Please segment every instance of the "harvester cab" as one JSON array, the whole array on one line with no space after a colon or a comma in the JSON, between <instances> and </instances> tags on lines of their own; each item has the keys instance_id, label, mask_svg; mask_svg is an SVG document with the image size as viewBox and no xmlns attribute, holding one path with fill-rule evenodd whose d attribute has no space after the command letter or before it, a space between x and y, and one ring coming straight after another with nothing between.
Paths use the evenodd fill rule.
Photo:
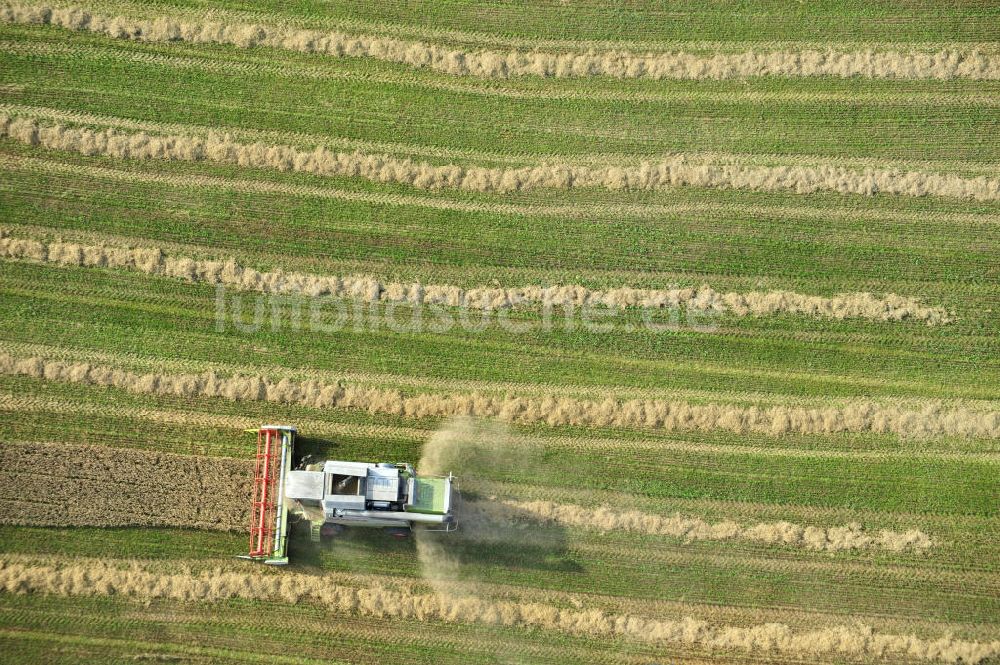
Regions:
<instances>
[{"instance_id":1,"label":"harvester cab","mask_svg":"<svg viewBox=\"0 0 1000 665\"><path fill-rule=\"evenodd\" d=\"M409 463L376 463L341 461L310 461L293 468L296 427L266 424L257 430L257 448L252 495L249 554L241 557L274 565L287 565L289 518L303 519L309 523L311 538L317 542L322 535L335 533L348 526L381 527L398 537L405 537L415 525L424 530L452 531L457 528L453 510L454 476L418 475Z\"/></svg>"}]
</instances>

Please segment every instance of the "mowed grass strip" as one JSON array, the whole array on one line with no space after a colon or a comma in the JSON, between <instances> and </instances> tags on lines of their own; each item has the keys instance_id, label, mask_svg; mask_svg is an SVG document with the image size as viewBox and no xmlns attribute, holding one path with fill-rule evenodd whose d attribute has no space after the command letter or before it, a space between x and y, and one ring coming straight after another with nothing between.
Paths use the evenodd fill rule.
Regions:
<instances>
[{"instance_id":1,"label":"mowed grass strip","mask_svg":"<svg viewBox=\"0 0 1000 665\"><path fill-rule=\"evenodd\" d=\"M606 428L600 430L577 427L563 427L556 431L544 425L521 424L508 438L511 446L545 445L568 450L587 449L626 455L636 451L677 451L706 454L729 453L749 453L782 458L830 458L863 462L891 458L1000 462L996 443L963 439L947 440L929 439L916 442L902 442L890 435L850 435L845 443L824 435L748 436L725 432L638 433ZM72 395L71 399L52 397L31 397L0 391L0 410L25 414L44 414L58 421L80 420L99 421L111 416L124 417L155 427L161 425L182 428L191 440L180 441L173 438L153 438L143 446L168 451L175 445L192 446L190 453L240 457L245 451L245 446L211 436L206 428L215 427L243 431L258 427L262 419L248 415L253 407L244 407L240 416L205 409L214 405L183 400L183 410L172 404L172 396L96 391L71 384L45 383L37 379L7 376L0 383L4 388L26 384L34 389L33 394ZM422 441L431 435L436 418L419 422L407 421L404 425L382 424L385 420L398 420L399 416L385 414L362 423L337 422L342 414L349 416L355 412L330 412L302 406L302 411L294 419L300 429L317 436L338 437L380 437L392 440ZM110 402L117 398L138 405L126 414ZM264 419L271 417L270 406L257 405L256 410L265 410ZM92 431L103 432L107 429L97 425Z\"/></svg>"},{"instance_id":2,"label":"mowed grass strip","mask_svg":"<svg viewBox=\"0 0 1000 665\"><path fill-rule=\"evenodd\" d=\"M656 650L623 643L602 646L598 641L547 635L533 638L520 632L479 626L447 626L415 621L332 615L316 607L282 608L278 616L274 604L238 601L225 602L222 607L158 601L144 611L136 603L98 598L71 598L5 597L2 612L7 625L19 627L0 636L30 658L46 659L66 654L86 659L78 662L110 662L103 657L130 662L147 658L210 658L213 662L326 663L347 663L381 654L388 658L403 655L414 662L488 662L497 649L530 657L538 662L560 662L558 655L582 663L614 648L649 656ZM251 650L243 648L251 642L256 646Z\"/></svg>"},{"instance_id":3,"label":"mowed grass strip","mask_svg":"<svg viewBox=\"0 0 1000 665\"><path fill-rule=\"evenodd\" d=\"M688 0L668 12L655 3L644 0L625 9L590 0L573 8L583 18L569 23L562 8L533 2L526 11L521 5L504 4L482 11L467 0L448 0L430 12L418 14L394 5L357 10L349 2L322 3L310 0L289 5L271 0L256 4L252 12L235 0L224 0L216 5L227 15L249 22L268 22L294 26L351 30L473 46L533 47L538 46L560 50L588 48L609 49L663 50L683 45L701 51L736 50L762 44L848 44L860 49L874 42L891 42L920 49L967 43L988 49L998 34L989 9L974 4L943 7L930 0L922 0L903 6L882 0L874 4L854 0L822 3L789 11L764 0L741 4L747 13L733 11L733 3L717 4L700 0ZM140 18L148 15L147 5L128 0L90 0L85 4L92 9ZM205 17L202 6L182 0L160 0L154 4L159 12L180 17ZM53 4L70 6L75 3L61 1Z\"/></svg>"},{"instance_id":4,"label":"mowed grass strip","mask_svg":"<svg viewBox=\"0 0 1000 665\"><path fill-rule=\"evenodd\" d=\"M567 587L508 585L505 581L522 580L541 565L541 552L547 552L549 569L556 569L558 563L580 567L551 546L533 547L529 553L496 552L507 564L508 571L500 578L483 577L482 569L469 567L464 557L469 554L468 546L458 542L454 551L468 587L476 588L479 598L550 603L566 607L600 608L611 613L640 613L644 616L669 619L681 613L696 616L715 623L753 623L765 618L803 628L823 627L842 620L837 618L844 610L823 611L795 606L754 609L752 605L704 605L672 601L669 589L655 588L636 589L624 596L603 594L612 587L620 588L635 576L628 565L621 579L606 577L592 589L576 594L577 584L570 577ZM324 567L329 582L357 587L373 585L424 593L430 589L408 560L415 556L411 547L389 547L388 557L380 561L377 556L383 536L365 531L354 533L331 546L319 549L309 544L307 536L295 531L293 546L298 562L292 572L316 573L318 567ZM859 607L855 617L874 624L877 630L894 631L909 622L909 628L931 634L942 631L942 615L931 621L911 616L910 600L905 600L897 611L866 614ZM850 566L796 564L792 562L761 567L763 559L743 556L747 570L761 572L783 570L794 580L806 579L809 569L823 577L836 569L853 579L855 574ZM951 585L947 574L916 570L908 582L900 582L906 574L904 569L887 569L884 583L893 588L900 584L901 599L914 595L909 589L931 581L943 592ZM193 572L252 572L233 562L230 553L220 550L218 557L184 561L184 568ZM44 550L66 548L65 540L61 546L54 540L65 535L65 530L18 527L11 535L35 535ZM577 576L582 585L592 573L590 566L608 566L601 562L600 548L579 544L572 555L582 563L585 570ZM136 547L144 537L142 530L117 530L100 546L96 540L79 552L84 556L108 550L129 533L136 538ZM645 555L628 547L624 550L647 562L648 571L639 576L647 580L657 562L666 562L671 555L652 543ZM979 640L985 626L956 621L948 623L962 635ZM153 566L166 572L177 571L177 556L183 556L183 549L179 550ZM699 557L710 562L709 568L719 564L720 558L709 552L692 552L686 558ZM61 555L44 557L44 565L73 563ZM990 592L972 577L965 577L964 586L974 585L977 594ZM190 540L187 532L173 530L177 542L183 544ZM954 617L964 611L960 600L958 606L949 606L948 613ZM10 563L32 563L21 555L11 555ZM706 569L700 565L691 571L701 575ZM88 529L79 529L83 539L89 538ZM141 564L147 569L154 559Z\"/></svg>"},{"instance_id":5,"label":"mowed grass strip","mask_svg":"<svg viewBox=\"0 0 1000 665\"><path fill-rule=\"evenodd\" d=\"M990 287L969 282L970 276L994 274L988 244L1000 231L995 215L952 213L922 201L892 218L884 218L885 201L864 201L865 209L852 211L820 195L808 199L832 205L828 215L819 208L786 207L789 196L717 192L733 206L710 202L683 187L647 201L652 207L665 203L661 214L648 219L615 218L616 197L604 198L595 210L584 204L568 217L529 213L529 206L485 208L433 196L426 208L416 198L385 192L314 188L316 176L254 172L256 176L288 183L244 178L243 169L202 164L126 162L127 171L111 160L50 153L60 161L35 159L39 152L11 142L0 142L10 156L8 185L0 194L15 223L59 230L148 238L144 243L195 243L266 268L362 270L386 277L440 281L446 274L453 284L469 286L499 279L508 284L580 282L607 287L682 284L697 287L706 281L736 290L783 288L822 295L857 290L892 291L948 303L969 297L977 307ZM956 301L954 308L965 318L978 316L974 306L963 312ZM151 199L170 202L169 209L148 206ZM581 249L576 240L586 237L596 242ZM907 239L899 243L886 242L899 234ZM66 191L78 194L68 201Z\"/></svg>"},{"instance_id":6,"label":"mowed grass strip","mask_svg":"<svg viewBox=\"0 0 1000 665\"><path fill-rule=\"evenodd\" d=\"M156 366L153 374L121 371L122 367L60 361L46 356L30 358L21 355L29 346L18 345L23 351L3 355L5 373L49 378L55 380L113 386L135 392L147 392L203 397L281 401L326 408L354 408L415 418L460 415L494 417L515 422L622 428L748 432L777 435L787 432L809 434L892 433L905 438L936 436L996 439L997 435L997 413L980 405L886 404L854 400L824 409L742 406L720 403L695 404L661 399L654 400L576 399L543 395L525 396L509 393L427 393L405 394L398 390L377 389L362 385L327 383L288 377L264 376L227 371L190 374L165 374ZM57 354L65 357L65 350L57 350Z\"/></svg>"},{"instance_id":7,"label":"mowed grass strip","mask_svg":"<svg viewBox=\"0 0 1000 665\"><path fill-rule=\"evenodd\" d=\"M375 372L481 381L680 388L750 392L774 392L795 395L995 398L989 378L992 368L987 344L980 347L981 359L956 356L946 365L929 370L926 353L878 352L878 345L838 344L819 349L813 340L782 336L685 331L619 330L615 334L579 329L545 331L536 314L524 313L524 321L542 330L530 336L512 336L498 324L473 333L456 324L448 334L435 332L401 333L388 327L382 310L367 315L359 332L352 324L324 332L296 329L289 323L294 303L278 304L277 333L267 318L256 332L242 332L233 322L234 302L229 302L222 332L218 331L216 294L214 288L124 272L1 262L5 297L1 306L9 315L0 327L7 342L37 343L167 359L214 362L227 347L226 357L241 357L244 365L312 368L342 372ZM395 310L396 321L407 321L405 307ZM78 284L72 293L65 290L67 276ZM689 361L695 351L707 360ZM242 318L252 316L241 301Z\"/></svg>"},{"instance_id":8,"label":"mowed grass strip","mask_svg":"<svg viewBox=\"0 0 1000 665\"><path fill-rule=\"evenodd\" d=\"M842 649L828 646L817 648L816 644L830 645L823 637L842 633L854 636L850 653L859 656L888 650L892 654L904 653L927 660L940 660L943 648L958 650L966 661L978 661L992 654L1000 644L956 639L951 633L942 641L873 632L871 626L837 624L826 626L817 631L796 631L791 625L773 624L750 627L722 626L690 617L653 620L631 614L620 616L587 610L534 603L525 604L489 598L422 593L411 588L396 589L380 583L344 586L333 579L319 580L313 575L288 573L285 579L260 570L241 574L235 571L194 575L190 572L165 576L134 563L124 570L112 563L78 561L61 563L46 561L34 566L28 561L12 562L4 572L5 584L29 592L87 596L119 594L152 600L162 598L216 602L234 597L285 603L316 602L336 611L362 615L388 616L454 623L472 623L536 629L586 637L620 637L665 646L675 642L692 645L684 636L687 628L697 628L698 637L693 644L709 648L729 647L752 651L837 655ZM763 629L776 635L779 642L731 639L759 634ZM80 580L87 570L95 585ZM324 588L312 585L316 580L329 582Z\"/></svg>"},{"instance_id":9,"label":"mowed grass strip","mask_svg":"<svg viewBox=\"0 0 1000 665\"><path fill-rule=\"evenodd\" d=\"M493 662L498 652L539 663L590 662L600 658L622 663L646 663L663 652L661 648L621 639L600 640L482 625L444 624L393 618L357 617L329 612L307 604L289 606L234 600L214 606L156 600L150 607L112 598L51 598L3 596L0 620L9 627L0 640L8 640L30 657L49 662L63 654L107 662L101 658L116 657L131 662L145 654L194 658L207 657L219 662L269 662L273 663L354 662L381 655L387 658L404 657L413 662ZM703 663L696 650L686 654L673 648L672 653L684 663ZM252 651L241 648L250 642L259 647ZM193 643L207 647L202 650L185 646ZM730 662L745 662L734 655Z\"/></svg>"},{"instance_id":10,"label":"mowed grass strip","mask_svg":"<svg viewBox=\"0 0 1000 665\"><path fill-rule=\"evenodd\" d=\"M562 608L590 608L615 614L641 611L643 616L668 620L682 613L714 623L754 623L762 620L784 623L800 630L822 628L845 620L837 614L788 608L742 607L665 601L638 597L626 598L588 593L581 594L553 589L536 589L483 581L470 581L468 586L476 588L478 597L499 601L540 602ZM881 616L856 614L854 618L865 622L882 632L916 631L920 634L936 634L947 630L966 639L987 640L991 637L989 624L978 625L910 617ZM369 617L358 618L328 613L307 602L293 606L271 604L276 611L268 614L280 622L283 618L306 632L312 627L305 619L311 617L331 630L338 630L331 622L373 624ZM39 596L4 596L5 614L13 621L47 615L44 609L35 612L13 609L31 607L44 608L61 603L63 607L104 605L103 599L68 597L50 600ZM424 593L428 587L422 580L391 573L384 576L370 575L353 581L351 574L326 572L325 579L332 583L362 586L382 583L385 587ZM255 615L232 611L219 613L217 604L184 603L185 612L213 618L212 624L257 623L260 619L247 618ZM177 607L174 603L156 599L147 605L142 617L168 621L177 614L167 609L149 609ZM555 648L587 644L577 638L555 633L533 633ZM479 634L485 640L494 641L498 636L496 629L463 624L457 627L453 637L460 640L467 630ZM255 603L244 601L221 601L224 607L252 607ZM142 607L123 600L125 616L135 617L129 607L142 612ZM227 563L214 569L221 572L241 572L235 564ZM106 618L114 625L123 615L111 609ZM427 630L448 632L446 627L430 621ZM524 634L519 631L501 631L500 635L509 634L512 639ZM175 532L179 541L186 540L187 532ZM19 529L18 535L31 534L31 529ZM63 620L51 616L48 620L61 624ZM28 562L16 557L11 557L14 562ZM627 641L619 645L626 648L632 643ZM328 553L343 556L345 551ZM58 563L63 557L48 562ZM148 560L142 567L150 568Z\"/></svg>"},{"instance_id":11,"label":"mowed grass strip","mask_svg":"<svg viewBox=\"0 0 1000 665\"><path fill-rule=\"evenodd\" d=\"M478 79L457 79L422 71L394 71L360 72L349 69L334 69L304 62L268 58L260 54L213 53L208 58L204 52L183 49L179 51L176 45L136 50L112 42L78 43L70 44L39 40L37 33L18 34L15 29L3 33L13 39L0 40L0 51L23 55L78 56L129 62L155 63L183 70L192 69L240 75L246 72L325 81L336 80L378 82L390 85L409 86L488 98L576 101L615 101L646 103L747 103L807 105L823 102L838 106L862 105L873 108L917 107L935 104L944 108L996 107L1000 102L983 90L991 87L990 82L976 82L979 86L958 79L950 80L949 85L923 89L915 85L904 90L874 86L848 92L835 84L838 79L822 79L825 88L803 80L801 86L794 88L756 86L753 91L719 85L716 81L702 80L690 88L668 87L665 91L656 87L658 82L643 85L642 79L616 80L614 87L595 85L592 80L581 82L577 79L514 79L500 82ZM375 143L327 136L318 140L358 146L388 146L382 150L434 156L471 155L499 163L522 163L529 155L473 152L395 142ZM962 172L995 172L995 166L978 163L960 164L950 160L934 160L936 164ZM617 157L612 153L586 155L587 161L606 162ZM241 128L233 133L267 135L276 133ZM299 142L308 136L301 133L281 134ZM778 154L745 158L760 160L783 159ZM35 39L14 39L21 36Z\"/></svg>"},{"instance_id":12,"label":"mowed grass strip","mask_svg":"<svg viewBox=\"0 0 1000 665\"><path fill-rule=\"evenodd\" d=\"M79 7L59 8L15 5L6 9L5 20L25 24L44 24L108 37L160 42L178 41L235 45L240 48L265 47L343 57L370 58L444 72L451 75L502 78L525 76L568 78L603 76L614 78L685 79L722 79L759 76L817 76L881 78L998 78L997 64L979 50L965 50L952 43L950 50L928 53L901 52L845 51L832 45L826 50L836 52L831 58L819 50L779 50L772 46L761 51L699 55L687 52L631 53L627 51L543 52L537 48L508 52L355 34L305 31L290 26L247 24L246 19L212 12L210 22L203 16L159 16L156 21L89 12Z\"/></svg>"},{"instance_id":13,"label":"mowed grass strip","mask_svg":"<svg viewBox=\"0 0 1000 665\"><path fill-rule=\"evenodd\" d=\"M790 314L821 319L923 322L928 325L949 325L954 319L944 307L928 307L918 299L892 294L877 296L867 292L840 294L832 298L786 291L720 292L705 284L695 288L639 289L629 286L609 290L589 289L581 285L553 285L529 284L510 288L479 284L467 290L452 284L422 284L418 282L390 282L371 276L315 274L281 270L261 271L224 256L206 261L187 255L164 252L163 247L133 246L123 243L81 244L11 235L8 229L0 229L0 253L9 260L92 268L110 268L213 285L247 292L291 296L330 296L359 303L370 303L451 306L491 312L495 310L563 308L573 314L578 307L603 307L613 316L630 309L683 308L694 317L709 312L739 317Z\"/></svg>"},{"instance_id":14,"label":"mowed grass strip","mask_svg":"<svg viewBox=\"0 0 1000 665\"><path fill-rule=\"evenodd\" d=\"M416 193L407 185L254 167L199 162L122 160L100 155L89 156L6 141L3 162L5 168L52 176L179 189L215 188L250 195L278 195L301 199L331 200L399 208L508 216L516 220L586 220L606 223L618 217L631 222L674 222L686 219L704 220L722 214L729 223L743 216L790 218L785 224L786 229L822 220L839 224L857 222L863 217L870 222L905 224L914 230L946 222L961 228L980 225L987 229L998 224L990 203L939 197L905 197L814 192L808 198L793 193L684 187L674 189L621 191L593 188L573 190L537 189L503 194L449 190Z\"/></svg>"},{"instance_id":15,"label":"mowed grass strip","mask_svg":"<svg viewBox=\"0 0 1000 665\"><path fill-rule=\"evenodd\" d=\"M783 153L913 160L945 158L953 160L994 161L997 156L991 136L997 122L989 108L881 108L874 112L822 103L774 105L773 111L762 117L757 103L554 100L491 98L438 89L425 90L409 85L358 80L306 80L245 71L238 78L224 73L186 69L181 77L175 68L155 62L127 62L84 57L67 59L56 54L20 55L8 52L0 55L8 87L7 101L155 121L240 126L341 136L377 142L405 127L407 142L441 147L490 150L502 144L511 152L559 154L592 153L594 139L599 137L606 152L647 155L668 152L711 151L738 153ZM392 66L365 60L328 62L320 56L312 56L315 65L381 70ZM142 89L119 86L121 80L143 81ZM80 38L60 31L59 40ZM257 102L251 107L242 102L250 96ZM228 47L198 46L200 50Z\"/></svg>"},{"instance_id":16,"label":"mowed grass strip","mask_svg":"<svg viewBox=\"0 0 1000 665\"><path fill-rule=\"evenodd\" d=\"M259 569L245 573L218 571L194 575L189 572L164 577L133 562L125 571L107 563L69 560L60 562L46 561L34 566L27 561L11 561L5 576L8 585L12 577L23 591L74 596L117 595L153 600L162 598L217 602L233 597L284 603L320 603L339 613L390 616L434 622L489 624L519 629L530 628L574 636L623 638L665 646L683 639L683 627L697 627L699 638L693 644L699 648L718 648L717 634L732 636L756 634L761 630L774 631L780 641L742 641L731 646L766 655L776 650L795 654L807 652L831 657L841 650L809 646L827 634L850 634L859 636L850 652L856 656L866 655L883 643L890 653L904 651L927 660L939 660L942 646L965 652L965 660L974 662L990 655L998 644L956 640L950 632L945 644L915 637L908 638L871 632L871 627L848 628L845 623L828 623L817 631L799 631L788 624L740 628L701 621L690 616L653 620L629 614L608 616L605 612L541 603L524 603L430 594L380 583L344 586L334 577L319 577L288 572L279 580ZM91 569L91 582L79 579L84 566Z\"/></svg>"},{"instance_id":17,"label":"mowed grass strip","mask_svg":"<svg viewBox=\"0 0 1000 665\"><path fill-rule=\"evenodd\" d=\"M331 68L328 63L264 57L237 51L153 44L122 44L97 38L60 40L48 33L0 26L0 52L11 58L48 60L61 71L87 61L120 63L185 72L189 70L237 78L248 75L292 80L416 89L426 94L445 93L467 104L480 97L485 105L491 98L579 106L589 103L634 105L636 112L661 108L671 113L701 108L732 114L764 104L792 111L822 107L831 116L863 116L883 123L882 112L933 108L966 112L995 108L998 82L865 82L824 79L791 83L776 78L735 83L719 82L616 82L511 80L499 88L496 84L404 70L350 66ZM546 162L577 164L622 164L661 157L666 150L653 144L638 144L625 151L545 150L540 146L515 152L498 152L495 146L462 147L398 140L368 139L322 131L323 126L296 115L280 120L275 116L262 127L222 122L199 123L186 116L170 123L161 113L153 117L131 112L120 118L94 111L89 113L53 95L54 108L6 102L3 107L58 120L171 133L229 132L244 140L289 144L299 148L326 147L425 159L433 164L521 166ZM924 159L905 154L888 155L816 150L735 152L702 133L702 141L683 144L689 159L768 165L826 165L860 169L868 167L934 171L971 175L996 175L996 163L969 155L963 160L944 153ZM26 80L4 85L10 96L42 93ZM81 90L73 88L66 92L74 99ZM108 100L100 104L91 108L111 108Z\"/></svg>"}]
</instances>

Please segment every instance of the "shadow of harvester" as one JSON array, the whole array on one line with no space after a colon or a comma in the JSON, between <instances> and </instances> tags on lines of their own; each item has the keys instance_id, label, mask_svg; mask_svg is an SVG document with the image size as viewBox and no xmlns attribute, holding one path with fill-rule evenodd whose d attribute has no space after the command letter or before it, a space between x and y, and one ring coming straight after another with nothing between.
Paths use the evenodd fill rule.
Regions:
<instances>
[{"instance_id":1,"label":"shadow of harvester","mask_svg":"<svg viewBox=\"0 0 1000 665\"><path fill-rule=\"evenodd\" d=\"M445 552L450 564L462 578L488 580L495 569L575 573L584 570L569 551L566 529L558 525L539 522L529 513L482 498L468 496L457 502L455 511L459 529L448 533L421 531L406 539L394 538L380 528L349 527L339 534L316 543L310 540L308 525L304 523L294 524L290 536L290 550L293 563L306 568L343 568L355 564L370 570L390 568L401 571L410 566L419 569L418 536Z\"/></svg>"}]
</instances>

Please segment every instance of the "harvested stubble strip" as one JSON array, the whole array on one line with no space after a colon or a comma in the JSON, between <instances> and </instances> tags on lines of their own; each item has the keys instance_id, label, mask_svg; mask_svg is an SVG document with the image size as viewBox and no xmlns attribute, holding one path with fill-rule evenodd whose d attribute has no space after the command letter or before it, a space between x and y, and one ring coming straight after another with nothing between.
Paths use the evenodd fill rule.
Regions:
<instances>
[{"instance_id":1,"label":"harvested stubble strip","mask_svg":"<svg viewBox=\"0 0 1000 665\"><path fill-rule=\"evenodd\" d=\"M5 4L0 9L0 20L22 24L44 24L121 39L151 42L182 41L192 43L232 44L240 48L267 47L339 57L370 58L438 71L449 75L500 78L527 76L570 78L602 76L623 79L724 79L767 76L792 77L859 77L875 79L953 79L994 80L1000 78L1000 59L976 50L952 49L929 53L892 51L780 50L753 50L740 53L721 53L707 56L675 51L659 53L634 53L626 51L600 51L568 52L464 50L418 41L275 26L180 21L165 17L148 20L94 14L78 7L59 8Z\"/></svg>"},{"instance_id":2,"label":"harvested stubble strip","mask_svg":"<svg viewBox=\"0 0 1000 665\"><path fill-rule=\"evenodd\" d=\"M919 300L890 293L880 297L864 292L838 294L832 297L816 296L781 290L766 292L718 292L705 283L700 288L643 289L628 287L600 290L577 285L543 287L539 285L510 288L477 287L465 290L455 285L387 282L363 275L333 276L277 271L261 271L241 265L233 259L205 260L167 254L159 248L118 247L12 238L0 228L0 257L32 260L72 266L117 268L264 293L318 296L325 295L371 302L399 302L413 304L436 304L482 310L495 310L527 306L562 307L604 307L620 309L635 307L655 309L685 307L691 310L723 312L739 316L761 316L787 313L842 320L859 318L882 321L918 320L930 325L941 325L953 322L945 308L924 306Z\"/></svg>"},{"instance_id":3,"label":"harvested stubble strip","mask_svg":"<svg viewBox=\"0 0 1000 665\"><path fill-rule=\"evenodd\" d=\"M118 596L143 601L158 599L211 602L234 598L295 604L302 602L317 603L333 611L382 618L398 618L455 623L475 623L549 630L590 637L621 637L650 643L715 650L738 650L758 654L776 653L809 657L902 657L950 663L976 663L1000 653L1000 641L982 642L962 640L949 636L930 640L913 635L883 634L863 625L841 625L798 633L786 624L772 623L748 626L716 625L691 617L667 620L608 613L599 609L577 610L536 603L486 600L472 596L457 597L444 594L421 594L381 585L362 587L345 586L313 575L304 575L283 571L279 574L256 570L245 572L217 570L196 574L187 570L174 574L155 573L134 562L87 561L83 563L33 565L0 559L0 592L20 594L36 593L69 596Z\"/></svg>"},{"instance_id":4,"label":"harvested stubble strip","mask_svg":"<svg viewBox=\"0 0 1000 665\"><path fill-rule=\"evenodd\" d=\"M525 397L477 393L405 395L394 389L324 383L314 380L297 381L286 378L277 381L261 376L221 376L213 371L200 374L142 374L110 367L47 360L39 357L19 358L0 352L0 374L17 375L118 388L137 393L229 399L235 401L265 401L301 405L317 408L345 408L413 418L455 416L494 418L514 423L679 430L757 432L771 435L858 432L893 433L903 437L956 436L1000 439L1000 412L976 411L964 408L945 408L933 402L918 411L865 401L831 408L777 407L767 408L640 399L621 401L610 397L602 401L549 396Z\"/></svg>"},{"instance_id":5,"label":"harvested stubble strip","mask_svg":"<svg viewBox=\"0 0 1000 665\"><path fill-rule=\"evenodd\" d=\"M502 499L469 504L473 510L485 513L491 521L508 521L516 523L526 518L542 522L601 531L619 531L679 538L689 541L704 540L738 540L785 545L823 551L882 549L894 552L925 551L935 544L926 533L916 529L899 532L883 530L877 533L866 532L859 523L830 527L804 526L788 522L760 523L746 526L730 521L711 523L699 518L677 514L667 517L635 511L618 512L604 506L592 508L543 500L527 501Z\"/></svg>"},{"instance_id":6,"label":"harvested stubble strip","mask_svg":"<svg viewBox=\"0 0 1000 665\"><path fill-rule=\"evenodd\" d=\"M145 451L64 444L0 445L0 523L42 526L157 526L190 527L228 531L245 530L249 522L251 465L247 462L221 458L200 457Z\"/></svg>"},{"instance_id":7,"label":"harvested stubble strip","mask_svg":"<svg viewBox=\"0 0 1000 665\"><path fill-rule=\"evenodd\" d=\"M868 168L857 170L828 165L806 166L757 166L717 163L692 163L683 153L657 163L645 161L633 166L542 165L516 168L496 168L450 164L441 166L385 155L336 152L320 146L308 151L286 145L242 144L227 136L155 135L45 124L33 119L0 114L0 136L45 148L126 159L202 161L309 173L324 176L358 177L377 182L402 184L426 190L455 189L478 192L505 193L541 188L561 189L600 188L611 190L654 190L685 186L759 191L788 191L800 194L829 191L845 194L924 196L929 195L981 201L1000 200L1000 180L983 177L967 178L953 174Z\"/></svg>"}]
</instances>

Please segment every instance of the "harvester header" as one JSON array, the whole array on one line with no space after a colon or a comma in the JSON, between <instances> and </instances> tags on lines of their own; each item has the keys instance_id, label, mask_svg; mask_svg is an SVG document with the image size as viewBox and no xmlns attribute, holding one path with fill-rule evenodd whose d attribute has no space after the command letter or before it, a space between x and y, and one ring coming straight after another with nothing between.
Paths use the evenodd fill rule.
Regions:
<instances>
[{"instance_id":1,"label":"harvester header","mask_svg":"<svg viewBox=\"0 0 1000 665\"><path fill-rule=\"evenodd\" d=\"M286 479L291 469L295 438L297 431L295 427L278 425L265 425L257 430L257 449L253 479L250 530L250 542L248 558L274 565L284 565L288 563L287 549L288 513L284 492Z\"/></svg>"},{"instance_id":2,"label":"harvester header","mask_svg":"<svg viewBox=\"0 0 1000 665\"><path fill-rule=\"evenodd\" d=\"M274 565L288 564L287 545L290 519L303 519L309 522L311 538L316 542L324 535L331 535L349 526L381 527L398 537L406 536L415 525L425 530L451 531L457 528L453 511L454 477L418 475L409 463L376 463L328 460L323 461L299 460L295 457L296 427L284 425L265 425L257 430L257 449L253 479L249 554L242 557Z\"/></svg>"}]
</instances>

